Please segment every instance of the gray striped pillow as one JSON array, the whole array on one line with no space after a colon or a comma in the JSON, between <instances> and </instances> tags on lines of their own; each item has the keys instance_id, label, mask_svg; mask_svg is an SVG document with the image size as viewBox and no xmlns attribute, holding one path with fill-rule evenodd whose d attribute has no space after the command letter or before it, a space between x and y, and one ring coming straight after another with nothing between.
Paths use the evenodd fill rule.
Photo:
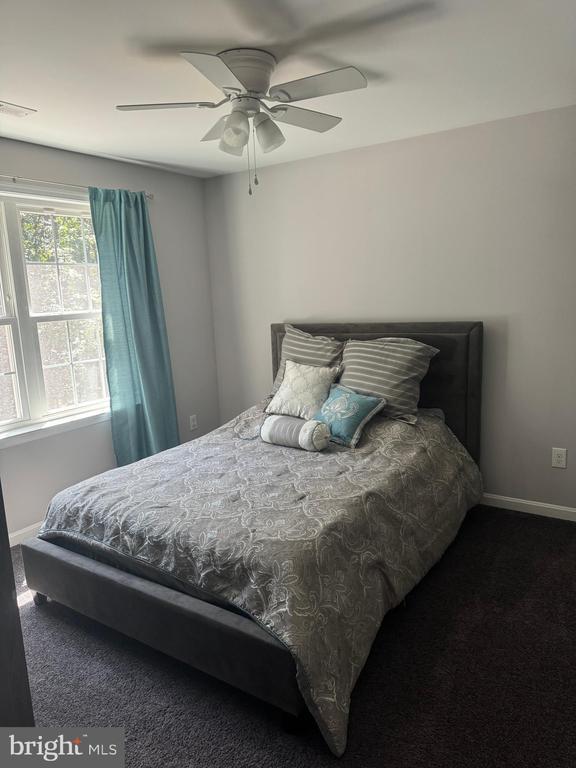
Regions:
<instances>
[{"instance_id":1,"label":"gray striped pillow","mask_svg":"<svg viewBox=\"0 0 576 768\"><path fill-rule=\"evenodd\" d=\"M274 382L272 393L275 394L284 378L285 366L287 359L300 364L322 367L330 367L340 364L344 343L330 337L314 336L298 329L289 324L286 324L279 367Z\"/></svg>"},{"instance_id":2,"label":"gray striped pillow","mask_svg":"<svg viewBox=\"0 0 576 768\"><path fill-rule=\"evenodd\" d=\"M343 354L343 373L339 383L362 394L375 396L386 399L386 403L383 414L414 423L420 394L420 383L428 371L431 358L440 350L411 339L390 337L367 341L350 340L346 344Z\"/></svg>"}]
</instances>

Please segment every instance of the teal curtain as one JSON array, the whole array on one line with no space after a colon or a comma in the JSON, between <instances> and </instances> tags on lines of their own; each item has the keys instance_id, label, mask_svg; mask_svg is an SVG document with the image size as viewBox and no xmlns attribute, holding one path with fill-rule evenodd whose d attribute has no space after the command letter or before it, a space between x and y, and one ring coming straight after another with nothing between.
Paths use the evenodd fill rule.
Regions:
<instances>
[{"instance_id":1,"label":"teal curtain","mask_svg":"<svg viewBox=\"0 0 576 768\"><path fill-rule=\"evenodd\" d=\"M89 195L93 225L99 257L102 292L103 333L110 398L113 442L118 464L123 465L177 445L179 440L171 366L154 245L149 220L145 193L123 190L90 188Z\"/></svg>"}]
</instances>

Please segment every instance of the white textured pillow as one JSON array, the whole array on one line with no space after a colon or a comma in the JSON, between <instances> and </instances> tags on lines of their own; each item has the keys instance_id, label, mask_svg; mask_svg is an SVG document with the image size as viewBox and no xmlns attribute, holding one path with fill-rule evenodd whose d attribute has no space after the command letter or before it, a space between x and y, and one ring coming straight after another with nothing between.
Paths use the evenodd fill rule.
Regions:
<instances>
[{"instance_id":1,"label":"white textured pillow","mask_svg":"<svg viewBox=\"0 0 576 768\"><path fill-rule=\"evenodd\" d=\"M339 367L322 367L303 365L287 359L284 376L281 385L266 409L266 413L299 417L305 419L312 419L327 398L331 385L339 374Z\"/></svg>"},{"instance_id":2,"label":"white textured pillow","mask_svg":"<svg viewBox=\"0 0 576 768\"><path fill-rule=\"evenodd\" d=\"M311 451L323 451L329 443L331 435L328 425L316 420L305 420L290 416L276 415L270 415L265 420L261 429L261 439L268 443Z\"/></svg>"}]
</instances>

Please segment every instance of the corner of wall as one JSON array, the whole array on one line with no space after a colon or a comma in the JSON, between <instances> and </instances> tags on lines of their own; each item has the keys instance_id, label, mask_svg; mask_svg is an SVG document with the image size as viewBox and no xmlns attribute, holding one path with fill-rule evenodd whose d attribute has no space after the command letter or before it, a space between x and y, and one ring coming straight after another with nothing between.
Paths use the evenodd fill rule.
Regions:
<instances>
[{"instance_id":1,"label":"corner of wall","mask_svg":"<svg viewBox=\"0 0 576 768\"><path fill-rule=\"evenodd\" d=\"M221 366L219 362L218 349L216 343L216 320L214 286L215 280L214 276L213 253L213 248L212 239L210 233L212 225L211 216L210 190L217 182L218 177L209 177L201 180L202 205L203 209L204 233L204 237L205 249L207 257L209 286L210 294L209 299L212 321L211 325L212 337L212 341L215 352L215 357L217 388L217 399L218 423L222 424L222 409Z\"/></svg>"}]
</instances>

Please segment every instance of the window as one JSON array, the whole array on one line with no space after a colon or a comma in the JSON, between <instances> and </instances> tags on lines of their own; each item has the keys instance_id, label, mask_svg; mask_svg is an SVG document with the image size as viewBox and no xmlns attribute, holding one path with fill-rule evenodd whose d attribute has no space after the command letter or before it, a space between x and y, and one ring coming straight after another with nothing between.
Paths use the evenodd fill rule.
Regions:
<instances>
[{"instance_id":1,"label":"window","mask_svg":"<svg viewBox=\"0 0 576 768\"><path fill-rule=\"evenodd\" d=\"M102 331L99 265L88 204L75 202L55 202L24 197L4 196L0 195L0 430L97 409L106 405L108 397Z\"/></svg>"}]
</instances>

